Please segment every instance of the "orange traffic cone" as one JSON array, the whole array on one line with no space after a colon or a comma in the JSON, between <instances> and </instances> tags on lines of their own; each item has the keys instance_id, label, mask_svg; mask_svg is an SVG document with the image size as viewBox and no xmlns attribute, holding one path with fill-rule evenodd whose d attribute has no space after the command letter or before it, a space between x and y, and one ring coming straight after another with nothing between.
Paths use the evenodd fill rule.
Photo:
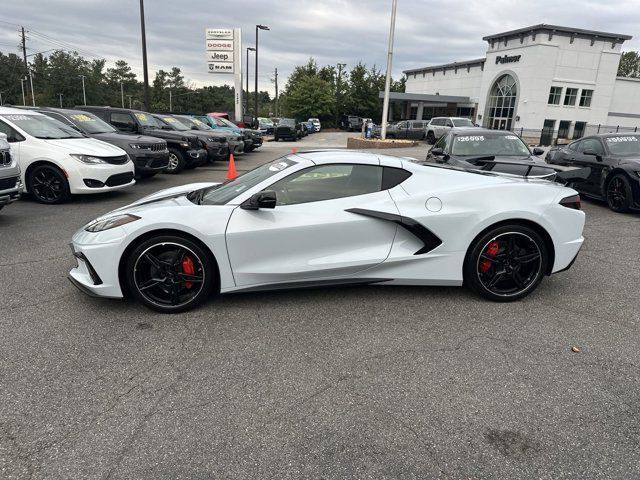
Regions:
<instances>
[{"instance_id":1,"label":"orange traffic cone","mask_svg":"<svg viewBox=\"0 0 640 480\"><path fill-rule=\"evenodd\" d=\"M297 152L297 148L296 147L292 147L291 150L292 153L296 153Z\"/></svg>"},{"instance_id":2,"label":"orange traffic cone","mask_svg":"<svg viewBox=\"0 0 640 480\"><path fill-rule=\"evenodd\" d=\"M236 178L238 176L236 171L234 157L232 153L230 153L228 165L228 174L227 172L226 180L232 180Z\"/></svg>"}]
</instances>

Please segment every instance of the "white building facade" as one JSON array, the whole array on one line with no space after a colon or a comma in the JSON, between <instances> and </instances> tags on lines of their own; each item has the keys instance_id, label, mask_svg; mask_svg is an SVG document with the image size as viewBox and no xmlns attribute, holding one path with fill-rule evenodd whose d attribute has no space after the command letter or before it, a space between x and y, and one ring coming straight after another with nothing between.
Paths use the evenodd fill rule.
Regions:
<instances>
[{"instance_id":1,"label":"white building facade","mask_svg":"<svg viewBox=\"0 0 640 480\"><path fill-rule=\"evenodd\" d=\"M617 77L622 44L632 36L542 24L512 31L486 36L487 49L485 58L404 71L406 78L407 117L420 119L443 115L467 116L486 128L514 130L533 142L544 144L565 141L598 131L627 131L640 130L640 80ZM456 100L443 102L439 98Z\"/></svg>"}]
</instances>

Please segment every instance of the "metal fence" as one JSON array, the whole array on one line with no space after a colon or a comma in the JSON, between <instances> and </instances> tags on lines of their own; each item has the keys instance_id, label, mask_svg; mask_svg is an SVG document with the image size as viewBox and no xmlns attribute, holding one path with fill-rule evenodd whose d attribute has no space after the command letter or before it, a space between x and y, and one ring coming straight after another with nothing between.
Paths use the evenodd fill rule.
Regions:
<instances>
[{"instance_id":1,"label":"metal fence","mask_svg":"<svg viewBox=\"0 0 640 480\"><path fill-rule=\"evenodd\" d=\"M599 124L597 125L587 124L582 131L574 127L573 131L556 129L535 129L519 128L511 129L511 131L518 135L527 143L531 145L542 146L565 144L582 137L591 135L609 133L636 133L640 132L640 126L631 127L627 127L616 125L607 125Z\"/></svg>"}]
</instances>

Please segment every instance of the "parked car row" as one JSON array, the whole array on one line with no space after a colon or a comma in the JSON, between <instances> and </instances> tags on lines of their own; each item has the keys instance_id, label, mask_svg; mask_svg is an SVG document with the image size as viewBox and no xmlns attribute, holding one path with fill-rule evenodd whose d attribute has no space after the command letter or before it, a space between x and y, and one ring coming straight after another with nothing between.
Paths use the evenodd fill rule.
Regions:
<instances>
[{"instance_id":1,"label":"parked car row","mask_svg":"<svg viewBox=\"0 0 640 480\"><path fill-rule=\"evenodd\" d=\"M297 121L291 118L281 118L274 126L274 141L285 140L289 140L296 141L312 133L319 132L321 127L320 122L317 118L312 118L307 121Z\"/></svg>"},{"instance_id":2,"label":"parked car row","mask_svg":"<svg viewBox=\"0 0 640 480\"><path fill-rule=\"evenodd\" d=\"M133 185L137 179L153 176L161 172L173 174L211 162L228 159L230 154L239 155L254 150L262 145L262 133L256 130L242 129L225 119L210 115L194 116L149 113L131 109L94 106L85 106L75 109L66 109L43 107L0 107L0 208L17 200L23 191L29 193L39 202L51 204L64 202L73 194L88 194L120 189Z\"/></svg>"}]
</instances>

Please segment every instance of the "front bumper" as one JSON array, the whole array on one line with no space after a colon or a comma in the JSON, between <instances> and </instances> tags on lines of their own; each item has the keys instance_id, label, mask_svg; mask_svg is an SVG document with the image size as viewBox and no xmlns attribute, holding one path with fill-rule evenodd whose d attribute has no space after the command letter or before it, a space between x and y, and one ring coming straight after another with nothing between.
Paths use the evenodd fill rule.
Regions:
<instances>
[{"instance_id":1,"label":"front bumper","mask_svg":"<svg viewBox=\"0 0 640 480\"><path fill-rule=\"evenodd\" d=\"M167 149L160 151L140 151L128 152L135 166L136 173L142 173L161 172L169 165L169 153Z\"/></svg>"},{"instance_id":2,"label":"front bumper","mask_svg":"<svg viewBox=\"0 0 640 480\"><path fill-rule=\"evenodd\" d=\"M187 150L185 157L188 166L198 166L203 165L206 161L208 157L208 153L206 149L202 148L198 149Z\"/></svg>"},{"instance_id":3,"label":"front bumper","mask_svg":"<svg viewBox=\"0 0 640 480\"><path fill-rule=\"evenodd\" d=\"M208 142L207 147L208 160L211 162L222 160L226 160L229 154L229 146L226 142L224 143L220 143Z\"/></svg>"},{"instance_id":4,"label":"front bumper","mask_svg":"<svg viewBox=\"0 0 640 480\"><path fill-rule=\"evenodd\" d=\"M134 176L135 172L135 168L133 162L129 162L123 165L104 164L96 165L75 165L71 168L64 169L68 176L70 191L73 194L90 194L123 189L135 184Z\"/></svg>"},{"instance_id":5,"label":"front bumper","mask_svg":"<svg viewBox=\"0 0 640 480\"><path fill-rule=\"evenodd\" d=\"M23 190L23 184L20 178L19 173L15 178L15 182L13 186L0 190L0 206L4 206L13 203L19 199Z\"/></svg>"},{"instance_id":6,"label":"front bumper","mask_svg":"<svg viewBox=\"0 0 640 480\"><path fill-rule=\"evenodd\" d=\"M243 154L245 149L245 145L244 141L229 141L229 150L234 153L232 154L235 156L241 155Z\"/></svg>"}]
</instances>

